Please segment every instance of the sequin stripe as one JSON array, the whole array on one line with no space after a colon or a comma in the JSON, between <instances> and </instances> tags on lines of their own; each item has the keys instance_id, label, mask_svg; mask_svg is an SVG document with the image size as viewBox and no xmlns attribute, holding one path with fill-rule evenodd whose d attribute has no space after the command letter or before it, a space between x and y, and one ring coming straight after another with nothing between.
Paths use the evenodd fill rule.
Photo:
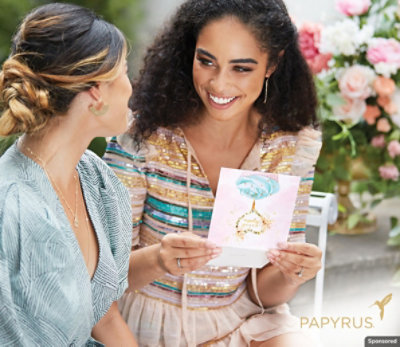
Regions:
<instances>
[{"instance_id":1,"label":"sequin stripe","mask_svg":"<svg viewBox=\"0 0 400 347\"><path fill-rule=\"evenodd\" d=\"M243 290L237 291L236 292L234 297L232 301L228 303L221 304L215 303L214 305L210 306L209 305L205 306L198 305L196 306L192 306L188 305L187 309L193 311L199 311L218 310L230 306L235 303L238 299L240 299L244 292L245 287ZM179 299L175 302L168 300L163 299L158 296L155 296L146 292L142 291L135 291L135 295L142 296L148 299L155 300L161 303L168 305L174 306L178 308L182 308L181 307L180 299ZM205 302L209 303L209 299L206 299ZM178 294L178 298L180 298L180 294L179 296Z\"/></svg>"},{"instance_id":2,"label":"sequin stripe","mask_svg":"<svg viewBox=\"0 0 400 347\"><path fill-rule=\"evenodd\" d=\"M303 232L299 233L297 233L291 234L289 235L288 242L305 242L305 233Z\"/></svg>"},{"instance_id":3,"label":"sequin stripe","mask_svg":"<svg viewBox=\"0 0 400 347\"><path fill-rule=\"evenodd\" d=\"M149 205L146 202L144 208L144 213L159 221L167 224L171 226L176 226L182 228L188 228L188 222L187 218L184 218L168 214L158 210ZM197 219L193 219L193 229L209 229L210 224L210 220Z\"/></svg>"},{"instance_id":4,"label":"sequin stripe","mask_svg":"<svg viewBox=\"0 0 400 347\"><path fill-rule=\"evenodd\" d=\"M216 286L209 283L203 283L200 285L190 284L188 281L187 285L188 291L188 296L207 296L211 295L216 296L228 296L233 294L242 283L236 284L232 284L228 286ZM174 291L178 293L182 293L182 283L167 281L165 279L161 280L157 280L152 282L153 285L157 286Z\"/></svg>"},{"instance_id":5,"label":"sequin stripe","mask_svg":"<svg viewBox=\"0 0 400 347\"><path fill-rule=\"evenodd\" d=\"M162 181L157 183L164 183L173 184L186 187L186 182L169 177L169 175L164 170L164 174L162 174L154 172L145 172L147 171L144 172L149 182L154 183L158 182L156 181ZM202 185L197 184L196 182L192 182L191 185L191 189L196 189L202 191L212 191L209 187Z\"/></svg>"},{"instance_id":6,"label":"sequin stripe","mask_svg":"<svg viewBox=\"0 0 400 347\"><path fill-rule=\"evenodd\" d=\"M154 208L162 212L181 217L188 218L188 211L187 207L183 207L175 204L165 202L152 196L148 196L147 203ZM194 220L195 219L202 219L211 220L212 210L210 209L205 210L205 209L200 210L196 209L192 210Z\"/></svg>"},{"instance_id":7,"label":"sequin stripe","mask_svg":"<svg viewBox=\"0 0 400 347\"><path fill-rule=\"evenodd\" d=\"M222 276L224 273L220 271L216 273L212 273L207 276L209 277L199 276L195 271L188 274L188 279L187 283L189 287L194 292L201 292L203 288L209 289L214 288L220 292L231 292L239 287L247 276L248 272L244 275L234 277ZM182 287L183 276L174 276L170 274L167 274L161 278L157 279L156 282L170 286L179 289L183 288ZM230 278L231 280L228 286L220 281L218 281L222 278Z\"/></svg>"},{"instance_id":8,"label":"sequin stripe","mask_svg":"<svg viewBox=\"0 0 400 347\"><path fill-rule=\"evenodd\" d=\"M155 230L143 223L141 226L140 235L140 245L143 247L152 245L160 243L161 239L167 234L157 230Z\"/></svg>"},{"instance_id":9,"label":"sequin stripe","mask_svg":"<svg viewBox=\"0 0 400 347\"><path fill-rule=\"evenodd\" d=\"M188 295L189 299L187 309L201 309L203 310L220 308L228 306L235 302L243 293L245 289L245 282L239 288L230 295L216 295L213 293L209 295L208 294L200 295ZM181 295L179 292L173 291L167 288L156 286L154 284L150 284L140 289L139 293L147 296L153 299L157 299L167 304L177 305L175 306L181 307Z\"/></svg>"},{"instance_id":10,"label":"sequin stripe","mask_svg":"<svg viewBox=\"0 0 400 347\"><path fill-rule=\"evenodd\" d=\"M161 156L160 155L157 159L157 164L161 165L169 167L173 169L184 170L186 169L187 164L182 154L182 158L178 158L174 161L169 158ZM203 175L202 174L199 166L195 165L197 166L192 166L192 174L199 177ZM185 151L181 148L171 148L171 144L170 143L168 148L163 148L172 152L178 150ZM160 152L162 147L161 146L159 150Z\"/></svg>"},{"instance_id":11,"label":"sequin stripe","mask_svg":"<svg viewBox=\"0 0 400 347\"><path fill-rule=\"evenodd\" d=\"M178 190L175 190L170 188L157 185L153 185L148 188L151 195L166 199L167 200L174 201L183 204L187 200L187 196L186 192L182 192ZM202 206L207 207L213 206L214 200L213 196L196 195L191 195L191 200L194 206L198 207Z\"/></svg>"},{"instance_id":12,"label":"sequin stripe","mask_svg":"<svg viewBox=\"0 0 400 347\"><path fill-rule=\"evenodd\" d=\"M225 268L221 267L215 267L219 270L214 272L213 271L207 272L205 271L201 273L198 273L199 270L192 272L188 273L188 277L192 277L198 279L209 279L218 280L223 279L225 280L238 279L238 281L242 281L248 276L249 270L248 268L236 268L239 269L244 269L242 273L233 274L233 273L230 274L225 271ZM208 267L206 268L210 268L212 267Z\"/></svg>"},{"instance_id":13,"label":"sequin stripe","mask_svg":"<svg viewBox=\"0 0 400 347\"><path fill-rule=\"evenodd\" d=\"M106 148L106 152L105 153L109 154L111 156L115 155L119 157L120 158L126 158L131 160L140 161L144 162L144 157L139 155L132 155L132 154L125 151L118 143L116 137L113 137L108 143Z\"/></svg>"},{"instance_id":14,"label":"sequin stripe","mask_svg":"<svg viewBox=\"0 0 400 347\"><path fill-rule=\"evenodd\" d=\"M300 184L298 191L298 196L301 200L302 197L303 199L306 198L308 199L308 195L310 194L312 187L312 182L309 181L307 183L304 183Z\"/></svg>"},{"instance_id":15,"label":"sequin stripe","mask_svg":"<svg viewBox=\"0 0 400 347\"><path fill-rule=\"evenodd\" d=\"M172 170L168 167L164 168L156 167L154 164L154 168L150 162L143 170L147 177L155 177L155 178L159 177L161 180L166 181L170 180L175 183L179 185L185 184L186 178L180 171ZM211 188L208 186L207 181L204 177L199 177L193 176L193 180L191 180L191 188L196 188L200 190L211 191Z\"/></svg>"},{"instance_id":16,"label":"sequin stripe","mask_svg":"<svg viewBox=\"0 0 400 347\"><path fill-rule=\"evenodd\" d=\"M163 235L171 233L178 233L187 231L187 229L185 228L180 228L175 226L167 225L161 222L156 219L152 218L152 216L147 214L143 214L142 221L142 226L146 228L146 226L155 232L156 232Z\"/></svg>"}]
</instances>

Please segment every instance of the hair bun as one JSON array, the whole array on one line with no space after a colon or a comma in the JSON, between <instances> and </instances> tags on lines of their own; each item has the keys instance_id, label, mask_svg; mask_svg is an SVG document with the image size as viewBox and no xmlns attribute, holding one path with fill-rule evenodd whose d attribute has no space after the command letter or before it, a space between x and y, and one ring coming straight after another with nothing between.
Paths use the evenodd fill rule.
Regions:
<instances>
[{"instance_id":1,"label":"hair bun","mask_svg":"<svg viewBox=\"0 0 400 347\"><path fill-rule=\"evenodd\" d=\"M46 88L46 83L30 69L27 65L20 61L15 56L6 60L3 66L2 72L0 74L0 88L1 92L0 99L3 108L3 112L0 118L0 136L6 136L21 132L32 133L44 127L48 121L53 112L50 106L49 99L49 92Z\"/></svg>"}]
</instances>

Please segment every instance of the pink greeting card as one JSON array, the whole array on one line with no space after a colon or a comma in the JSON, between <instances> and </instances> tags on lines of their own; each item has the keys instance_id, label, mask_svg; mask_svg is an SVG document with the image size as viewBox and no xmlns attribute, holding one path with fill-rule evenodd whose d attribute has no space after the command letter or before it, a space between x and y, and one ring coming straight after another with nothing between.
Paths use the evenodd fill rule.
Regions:
<instances>
[{"instance_id":1,"label":"pink greeting card","mask_svg":"<svg viewBox=\"0 0 400 347\"><path fill-rule=\"evenodd\" d=\"M266 255L267 249L276 248L278 242L283 242L287 240L301 177L251 171L222 168L221 170L208 238L224 249L221 256L211 261L209 265L230 266L240 266L259 267L265 265L268 261Z\"/></svg>"}]
</instances>

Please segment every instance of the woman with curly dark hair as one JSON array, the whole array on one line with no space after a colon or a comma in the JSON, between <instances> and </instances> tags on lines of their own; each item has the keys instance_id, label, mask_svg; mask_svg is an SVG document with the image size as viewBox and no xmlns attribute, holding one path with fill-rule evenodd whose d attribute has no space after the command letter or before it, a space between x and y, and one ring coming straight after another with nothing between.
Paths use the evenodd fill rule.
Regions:
<instances>
[{"instance_id":1,"label":"woman with curly dark hair","mask_svg":"<svg viewBox=\"0 0 400 347\"><path fill-rule=\"evenodd\" d=\"M293 297L300 285L314 277L320 267L321 252L316 246L305 243L304 233L309 194L312 186L313 168L320 149L319 132L314 130L316 101L312 77L298 48L296 31L281 0L188 0L181 6L171 21L149 49L139 79L134 85L134 95L131 106L136 115L129 132L110 141L105 159L130 191L133 210L133 247L129 277L130 289L119 302L122 314L142 346L192 346L196 345L235 346L311 346L310 341L299 333L299 322L290 314L286 302ZM221 167L252 170L302 176L288 243L268 253L270 262L262 269L208 266L207 262L220 254L221 249L206 240Z\"/></svg>"}]
</instances>

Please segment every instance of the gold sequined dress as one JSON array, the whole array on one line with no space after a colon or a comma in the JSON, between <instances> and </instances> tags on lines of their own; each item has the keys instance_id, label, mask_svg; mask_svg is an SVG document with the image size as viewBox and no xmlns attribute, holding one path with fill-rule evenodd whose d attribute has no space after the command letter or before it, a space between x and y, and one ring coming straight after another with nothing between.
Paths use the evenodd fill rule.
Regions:
<instances>
[{"instance_id":1,"label":"gold sequined dress","mask_svg":"<svg viewBox=\"0 0 400 347\"><path fill-rule=\"evenodd\" d=\"M244 347L254 340L265 340L281 334L300 330L298 319L291 314L286 304L267 309L263 309L250 300L247 291L246 278L256 273L248 268L207 266L182 276L174 276L168 273L136 292L124 294L119 303L122 314L141 346L188 346L203 345ZM144 147L137 151L130 137L125 134L110 141L104 159L113 169L130 193L133 211L133 247L144 247L158 243L167 233L177 233L190 230L201 237L207 237L214 201L214 197L206 176L200 166L193 149L180 128L171 129L159 128L146 142ZM272 134L263 133L243 163L241 169L288 174L302 175L288 242L304 242L306 217L309 197L313 181L314 165L320 149L320 141L316 139L314 130L305 129L298 133L278 131Z\"/></svg>"}]
</instances>

